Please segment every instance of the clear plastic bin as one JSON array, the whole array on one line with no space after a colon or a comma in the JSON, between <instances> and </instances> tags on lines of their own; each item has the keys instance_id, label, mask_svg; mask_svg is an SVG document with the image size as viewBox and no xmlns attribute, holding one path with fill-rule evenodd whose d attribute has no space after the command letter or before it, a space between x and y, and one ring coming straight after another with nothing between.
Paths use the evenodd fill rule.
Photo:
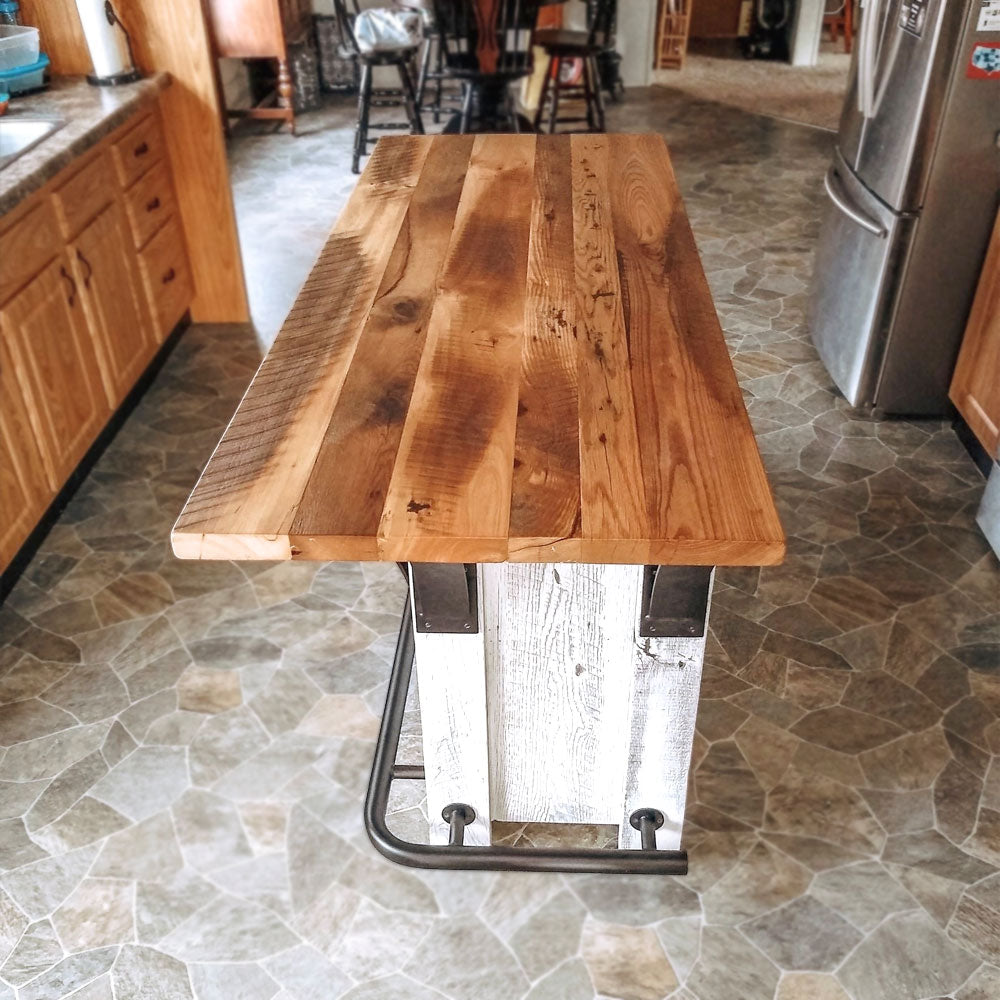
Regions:
<instances>
[{"instance_id":1,"label":"clear plastic bin","mask_svg":"<svg viewBox=\"0 0 1000 1000\"><path fill-rule=\"evenodd\" d=\"M39 31L36 27L1 24L0 29L0 71L9 70L24 66L34 65L39 59Z\"/></svg>"},{"instance_id":2,"label":"clear plastic bin","mask_svg":"<svg viewBox=\"0 0 1000 1000\"><path fill-rule=\"evenodd\" d=\"M42 53L32 65L9 70L0 70L0 91L5 91L12 95L28 92L42 88L45 84L45 73L50 61L47 55Z\"/></svg>"}]
</instances>

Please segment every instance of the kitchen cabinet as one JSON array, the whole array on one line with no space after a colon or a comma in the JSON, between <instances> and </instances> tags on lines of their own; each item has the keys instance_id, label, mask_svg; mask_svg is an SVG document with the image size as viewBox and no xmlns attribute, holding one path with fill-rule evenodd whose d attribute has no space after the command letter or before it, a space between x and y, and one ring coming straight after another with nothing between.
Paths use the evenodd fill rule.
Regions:
<instances>
[{"instance_id":1,"label":"kitchen cabinet","mask_svg":"<svg viewBox=\"0 0 1000 1000\"><path fill-rule=\"evenodd\" d=\"M29 418L53 494L66 481L104 425L112 409L102 389L93 342L86 327L78 282L74 278L67 258L59 256L0 309L0 327L13 355L15 377L19 376L28 407Z\"/></svg>"},{"instance_id":2,"label":"kitchen cabinet","mask_svg":"<svg viewBox=\"0 0 1000 1000\"><path fill-rule=\"evenodd\" d=\"M7 567L155 357L160 346L185 315L195 294L159 112L146 106L0 219L0 458L0 573Z\"/></svg>"},{"instance_id":3,"label":"kitchen cabinet","mask_svg":"<svg viewBox=\"0 0 1000 1000\"><path fill-rule=\"evenodd\" d=\"M997 219L964 335L950 390L950 397L967 423L987 452L993 459L1000 459L1000 211Z\"/></svg>"},{"instance_id":4,"label":"kitchen cabinet","mask_svg":"<svg viewBox=\"0 0 1000 1000\"><path fill-rule=\"evenodd\" d=\"M45 511L51 494L49 483L30 422L27 408L15 370L15 363L5 331L0 326L0 508L4 512L0 522L0 566L7 564Z\"/></svg>"},{"instance_id":5,"label":"kitchen cabinet","mask_svg":"<svg viewBox=\"0 0 1000 1000\"><path fill-rule=\"evenodd\" d=\"M71 246L74 270L100 364L102 378L109 405L115 407L122 401L144 370L156 351L158 340L154 339L146 313L136 257L133 253L123 207L113 201L84 231Z\"/></svg>"}]
</instances>

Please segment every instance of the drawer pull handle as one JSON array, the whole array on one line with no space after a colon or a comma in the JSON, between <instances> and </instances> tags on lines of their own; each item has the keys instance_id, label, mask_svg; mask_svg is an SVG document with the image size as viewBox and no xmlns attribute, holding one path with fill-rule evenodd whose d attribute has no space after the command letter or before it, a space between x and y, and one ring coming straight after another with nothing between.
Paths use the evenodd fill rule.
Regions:
<instances>
[{"instance_id":1,"label":"drawer pull handle","mask_svg":"<svg viewBox=\"0 0 1000 1000\"><path fill-rule=\"evenodd\" d=\"M158 197L155 197L148 202L147 201L146 208L147 212L153 212L160 208L161 202Z\"/></svg>"},{"instance_id":2,"label":"drawer pull handle","mask_svg":"<svg viewBox=\"0 0 1000 1000\"><path fill-rule=\"evenodd\" d=\"M164 274L161 279L163 284L167 284L173 281L176 277L176 273L175 269L171 267Z\"/></svg>"},{"instance_id":3,"label":"drawer pull handle","mask_svg":"<svg viewBox=\"0 0 1000 1000\"><path fill-rule=\"evenodd\" d=\"M77 258L87 269L86 275L83 279L83 283L85 288L89 289L90 281L93 274L93 270L92 266L79 249L76 249L76 254Z\"/></svg>"},{"instance_id":4,"label":"drawer pull handle","mask_svg":"<svg viewBox=\"0 0 1000 1000\"><path fill-rule=\"evenodd\" d=\"M67 299L67 303L71 308L75 305L76 285L74 280L68 272L65 266L60 266L60 274L62 278L66 280L70 290Z\"/></svg>"},{"instance_id":5,"label":"drawer pull handle","mask_svg":"<svg viewBox=\"0 0 1000 1000\"><path fill-rule=\"evenodd\" d=\"M144 141L134 148L133 153L136 158L146 155L149 151L148 142Z\"/></svg>"}]
</instances>

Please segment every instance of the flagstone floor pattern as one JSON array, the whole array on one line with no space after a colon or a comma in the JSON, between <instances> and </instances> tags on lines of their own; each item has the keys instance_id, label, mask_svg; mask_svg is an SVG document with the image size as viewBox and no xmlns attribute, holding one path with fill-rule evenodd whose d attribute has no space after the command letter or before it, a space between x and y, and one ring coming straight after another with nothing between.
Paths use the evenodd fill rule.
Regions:
<instances>
[{"instance_id":1,"label":"flagstone floor pattern","mask_svg":"<svg viewBox=\"0 0 1000 1000\"><path fill-rule=\"evenodd\" d=\"M148 393L77 493L0 613L0 998L100 1000L687 1000L993 1000L1000 995L1000 569L972 522L983 481L946 423L864 420L839 399L807 339L806 295L831 138L816 131L654 91L637 91L611 115L617 129L657 128L666 134L790 542L784 566L719 572L696 739L686 836L691 872L684 878L421 872L388 865L366 844L360 810L404 592L394 565L178 563L169 553L168 530L260 358L252 329L199 326L189 329ZM398 792L392 823L414 833L423 820L420 782ZM275 135L252 139L261 170L271 170L297 140ZM401 753L414 760L419 746L413 716ZM510 836L545 844L552 832L532 827ZM237 173L250 169L236 144Z\"/></svg>"}]
</instances>

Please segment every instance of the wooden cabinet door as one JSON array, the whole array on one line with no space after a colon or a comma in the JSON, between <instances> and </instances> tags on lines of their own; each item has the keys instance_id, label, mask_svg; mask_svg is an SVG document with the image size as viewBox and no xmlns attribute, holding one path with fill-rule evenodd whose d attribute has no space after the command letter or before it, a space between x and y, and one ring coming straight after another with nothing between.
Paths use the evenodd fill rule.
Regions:
<instances>
[{"instance_id":1,"label":"wooden cabinet door","mask_svg":"<svg viewBox=\"0 0 1000 1000\"><path fill-rule=\"evenodd\" d=\"M75 279L79 288L91 335L93 339L105 392L111 409L117 407L147 366L157 347L145 307L136 257L123 208L114 201L90 224L70 246Z\"/></svg>"},{"instance_id":2,"label":"wooden cabinet door","mask_svg":"<svg viewBox=\"0 0 1000 1000\"><path fill-rule=\"evenodd\" d=\"M107 421L110 408L101 386L96 359L85 324L79 291L67 259L60 256L0 309L0 331L12 354L13 376L20 384L51 489L59 490Z\"/></svg>"},{"instance_id":3,"label":"wooden cabinet door","mask_svg":"<svg viewBox=\"0 0 1000 1000\"><path fill-rule=\"evenodd\" d=\"M54 493L47 478L21 389L15 374L16 366L6 337L0 332L0 509L3 513L0 519L0 571L6 567L43 514Z\"/></svg>"},{"instance_id":4,"label":"wooden cabinet door","mask_svg":"<svg viewBox=\"0 0 1000 1000\"><path fill-rule=\"evenodd\" d=\"M950 390L950 397L987 452L994 458L1000 458L1000 212L997 219L964 336Z\"/></svg>"}]
</instances>

